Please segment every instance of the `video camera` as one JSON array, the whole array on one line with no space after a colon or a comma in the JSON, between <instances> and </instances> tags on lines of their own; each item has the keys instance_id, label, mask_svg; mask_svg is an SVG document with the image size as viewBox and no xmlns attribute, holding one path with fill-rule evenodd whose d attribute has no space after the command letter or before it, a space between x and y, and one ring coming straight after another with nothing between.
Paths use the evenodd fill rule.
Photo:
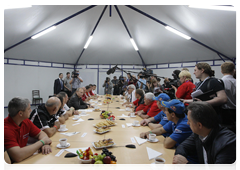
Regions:
<instances>
[{"instance_id":1,"label":"video camera","mask_svg":"<svg viewBox=\"0 0 240 170\"><path fill-rule=\"evenodd\" d=\"M79 71L78 73L75 69L72 73L72 77L71 75L72 78L77 78L79 75Z\"/></svg>"},{"instance_id":2,"label":"video camera","mask_svg":"<svg viewBox=\"0 0 240 170\"><path fill-rule=\"evenodd\" d=\"M144 70L138 73L142 75L138 76L141 78L149 78L153 73L154 72L150 69L143 68L142 70Z\"/></svg>"}]
</instances>

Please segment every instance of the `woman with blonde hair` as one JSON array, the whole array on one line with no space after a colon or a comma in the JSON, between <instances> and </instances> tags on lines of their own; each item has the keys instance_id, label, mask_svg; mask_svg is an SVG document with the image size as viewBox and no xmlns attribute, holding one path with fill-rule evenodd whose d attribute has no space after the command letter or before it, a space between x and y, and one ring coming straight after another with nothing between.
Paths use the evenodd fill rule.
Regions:
<instances>
[{"instance_id":1,"label":"woman with blonde hair","mask_svg":"<svg viewBox=\"0 0 240 170\"><path fill-rule=\"evenodd\" d=\"M181 84L177 89L176 87L172 85L172 87L175 91L175 95L177 99L192 99L191 94L194 90L196 86L191 82L191 75L189 71L185 70L184 70L179 73L179 76ZM185 103L185 106L188 106L188 103Z\"/></svg>"}]
</instances>

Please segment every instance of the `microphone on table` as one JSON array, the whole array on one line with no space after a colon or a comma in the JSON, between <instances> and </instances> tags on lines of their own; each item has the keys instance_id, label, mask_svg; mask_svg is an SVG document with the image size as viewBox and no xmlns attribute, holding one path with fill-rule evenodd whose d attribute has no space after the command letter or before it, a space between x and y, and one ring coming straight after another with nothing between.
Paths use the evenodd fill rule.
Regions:
<instances>
[{"instance_id":1,"label":"microphone on table","mask_svg":"<svg viewBox=\"0 0 240 170\"><path fill-rule=\"evenodd\" d=\"M115 71L117 67L117 65L115 66L114 67L109 69L107 72L108 76L110 74L113 74Z\"/></svg>"}]
</instances>

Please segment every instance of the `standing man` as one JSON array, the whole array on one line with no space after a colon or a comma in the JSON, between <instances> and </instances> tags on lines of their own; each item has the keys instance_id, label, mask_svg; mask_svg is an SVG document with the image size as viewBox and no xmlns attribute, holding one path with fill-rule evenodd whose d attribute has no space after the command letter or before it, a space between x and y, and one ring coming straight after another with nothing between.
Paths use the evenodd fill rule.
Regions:
<instances>
[{"instance_id":1,"label":"standing man","mask_svg":"<svg viewBox=\"0 0 240 170\"><path fill-rule=\"evenodd\" d=\"M104 89L104 94L111 94L112 90L112 86L113 86L111 82L110 83L110 78L108 77L106 77L106 79L102 87L106 87Z\"/></svg>"},{"instance_id":2,"label":"standing man","mask_svg":"<svg viewBox=\"0 0 240 170\"><path fill-rule=\"evenodd\" d=\"M63 81L62 82L63 74L61 73L59 73L59 78L55 80L54 85L54 95L56 95L60 92L64 90Z\"/></svg>"},{"instance_id":3,"label":"standing man","mask_svg":"<svg viewBox=\"0 0 240 170\"><path fill-rule=\"evenodd\" d=\"M70 83L71 79L70 74L70 72L68 72L67 71L66 76L64 79L64 90L67 94L69 98L70 97L72 92L72 85Z\"/></svg>"},{"instance_id":4,"label":"standing man","mask_svg":"<svg viewBox=\"0 0 240 170\"><path fill-rule=\"evenodd\" d=\"M37 127L28 119L30 115L31 111L30 102L28 99L18 98L20 97L15 97L10 101L8 105L8 109L9 115L4 120L4 146L8 152L9 156L13 162L20 162L30 156L34 153L39 149L41 149L43 154L48 154L52 151L51 146L50 146L52 142L46 134ZM26 146L28 141L28 137L33 137L38 141L34 143L34 144Z\"/></svg>"},{"instance_id":5,"label":"standing man","mask_svg":"<svg viewBox=\"0 0 240 170\"><path fill-rule=\"evenodd\" d=\"M115 75L113 80L111 80L111 81L113 85L113 95L119 95L119 90L118 85L119 81Z\"/></svg>"},{"instance_id":6,"label":"standing man","mask_svg":"<svg viewBox=\"0 0 240 170\"><path fill-rule=\"evenodd\" d=\"M225 127L219 126L216 112L210 104L206 102L199 101L189 104L188 109L188 124L193 132L190 137L181 143L177 148L175 152L175 155L173 159L173 164L199 163L200 164L233 164L236 160L236 135L231 131ZM198 160L187 159L196 156L197 155Z\"/></svg>"},{"instance_id":7,"label":"standing man","mask_svg":"<svg viewBox=\"0 0 240 170\"><path fill-rule=\"evenodd\" d=\"M70 95L73 95L76 90L81 87L81 82L82 84L83 80L79 75L79 71L77 70L73 72L72 76L72 80L69 82L72 86L72 94Z\"/></svg>"}]
</instances>

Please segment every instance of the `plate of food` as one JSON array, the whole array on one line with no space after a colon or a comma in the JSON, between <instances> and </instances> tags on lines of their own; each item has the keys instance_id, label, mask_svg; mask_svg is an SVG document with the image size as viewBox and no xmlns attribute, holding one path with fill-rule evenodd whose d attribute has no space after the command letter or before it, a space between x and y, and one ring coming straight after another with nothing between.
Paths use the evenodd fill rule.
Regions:
<instances>
[{"instance_id":1,"label":"plate of food","mask_svg":"<svg viewBox=\"0 0 240 170\"><path fill-rule=\"evenodd\" d=\"M93 153L90 147L87 148L89 149L87 149L84 151L83 151L80 149L76 151L77 155L78 155L78 159L80 160L82 164L90 164L92 160L94 154Z\"/></svg>"},{"instance_id":2,"label":"plate of food","mask_svg":"<svg viewBox=\"0 0 240 170\"><path fill-rule=\"evenodd\" d=\"M110 131L112 131L110 130L112 129L107 126L102 126L104 127L97 128L94 130L92 130L96 133L101 134L106 133Z\"/></svg>"},{"instance_id":3,"label":"plate of food","mask_svg":"<svg viewBox=\"0 0 240 170\"><path fill-rule=\"evenodd\" d=\"M98 108L93 110L94 111L96 111L97 112L102 110Z\"/></svg>"},{"instance_id":4,"label":"plate of food","mask_svg":"<svg viewBox=\"0 0 240 170\"><path fill-rule=\"evenodd\" d=\"M112 121L108 120L103 120L105 121L102 121L96 124L93 124L93 126L99 128L105 126L113 126L118 125Z\"/></svg>"},{"instance_id":5,"label":"plate of food","mask_svg":"<svg viewBox=\"0 0 240 170\"><path fill-rule=\"evenodd\" d=\"M96 149L100 149L115 146L113 145L117 145L111 140L113 139L102 139L104 140L100 140L97 142L92 142L93 147Z\"/></svg>"}]
</instances>

